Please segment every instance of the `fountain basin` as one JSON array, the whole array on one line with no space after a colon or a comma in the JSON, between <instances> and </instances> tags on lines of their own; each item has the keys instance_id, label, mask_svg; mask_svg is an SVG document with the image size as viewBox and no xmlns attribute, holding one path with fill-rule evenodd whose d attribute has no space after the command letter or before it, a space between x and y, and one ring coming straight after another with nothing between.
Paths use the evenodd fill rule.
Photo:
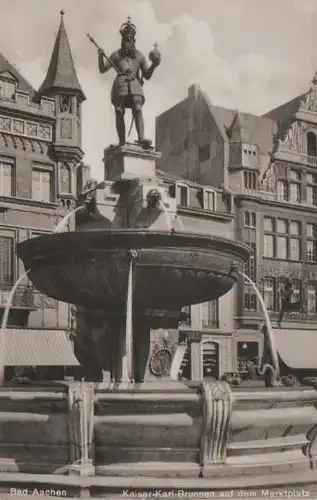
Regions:
<instances>
[{"instance_id":1,"label":"fountain basin","mask_svg":"<svg viewBox=\"0 0 317 500\"><path fill-rule=\"evenodd\" d=\"M148 309L163 310L178 310L185 305L210 301L223 295L229 291L237 280L237 274L230 272L233 264L241 269L250 252L249 247L242 243L216 237L197 234L156 232L136 229L123 230L99 230L76 232L67 232L34 238L20 243L17 248L18 255L22 260L26 269L30 269L29 277L37 289L55 299L92 309L105 308L110 311L124 312L126 307L128 275L131 256L134 260L133 273L133 285L134 309L143 311Z\"/></svg>"}]
</instances>

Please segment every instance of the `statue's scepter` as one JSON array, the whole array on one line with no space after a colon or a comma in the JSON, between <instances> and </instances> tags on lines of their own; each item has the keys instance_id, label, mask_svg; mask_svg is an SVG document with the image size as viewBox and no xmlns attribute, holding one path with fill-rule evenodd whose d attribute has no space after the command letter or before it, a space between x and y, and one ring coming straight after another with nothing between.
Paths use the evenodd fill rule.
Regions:
<instances>
[{"instance_id":1,"label":"statue's scepter","mask_svg":"<svg viewBox=\"0 0 317 500\"><path fill-rule=\"evenodd\" d=\"M97 49L97 50L101 52L106 60L113 69L119 74L121 74L121 72L120 70L106 54L104 50L101 48L90 34L87 34L87 36L89 40Z\"/></svg>"},{"instance_id":2,"label":"statue's scepter","mask_svg":"<svg viewBox=\"0 0 317 500\"><path fill-rule=\"evenodd\" d=\"M122 72L120 70L106 54L104 50L101 46L98 45L98 44L90 34L88 32L87 36L89 40L97 49L97 50L101 52L106 60L112 68L116 71L118 75L122 74ZM129 130L128 137L130 136L134 122L134 118L132 116L132 118Z\"/></svg>"}]
</instances>

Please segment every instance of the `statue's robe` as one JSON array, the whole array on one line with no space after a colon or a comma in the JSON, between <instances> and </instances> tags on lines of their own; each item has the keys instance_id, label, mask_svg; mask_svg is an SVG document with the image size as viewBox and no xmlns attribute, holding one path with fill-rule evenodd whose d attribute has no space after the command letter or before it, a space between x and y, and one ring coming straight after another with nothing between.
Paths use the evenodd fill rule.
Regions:
<instances>
[{"instance_id":1,"label":"statue's robe","mask_svg":"<svg viewBox=\"0 0 317 500\"><path fill-rule=\"evenodd\" d=\"M125 107L130 108L132 107L132 101L131 96L140 96L144 102L145 101L142 85L142 69L146 67L146 61L144 55L136 49L135 58L126 57L122 57L121 49L111 54L110 59L113 64L120 72L114 80L111 93L111 101L114 106L120 106L124 100Z\"/></svg>"}]
</instances>

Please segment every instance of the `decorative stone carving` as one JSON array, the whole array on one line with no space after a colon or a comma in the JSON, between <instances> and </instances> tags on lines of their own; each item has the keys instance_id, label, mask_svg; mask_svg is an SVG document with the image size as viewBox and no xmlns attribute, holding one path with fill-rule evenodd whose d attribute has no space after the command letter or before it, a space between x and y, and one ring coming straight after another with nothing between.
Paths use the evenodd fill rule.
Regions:
<instances>
[{"instance_id":1,"label":"decorative stone carving","mask_svg":"<svg viewBox=\"0 0 317 500\"><path fill-rule=\"evenodd\" d=\"M160 342L155 345L153 351L150 361L149 366L151 372L154 376L161 377L169 375L172 363L172 350L169 345L169 343L165 340L162 341L164 342Z\"/></svg>"},{"instance_id":2,"label":"decorative stone carving","mask_svg":"<svg viewBox=\"0 0 317 500\"><path fill-rule=\"evenodd\" d=\"M4 116L0 116L0 131L24 136L37 137L46 141L50 141L52 137L52 125L41 124L13 118Z\"/></svg>"},{"instance_id":3,"label":"decorative stone carving","mask_svg":"<svg viewBox=\"0 0 317 500\"><path fill-rule=\"evenodd\" d=\"M291 124L285 133L283 138L279 140L279 149L280 149L302 153L304 150L304 136L302 128L302 123L295 121L291 123Z\"/></svg>"},{"instance_id":4,"label":"decorative stone carving","mask_svg":"<svg viewBox=\"0 0 317 500\"><path fill-rule=\"evenodd\" d=\"M11 122L10 118L6 117L4 117L0 116L0 130L7 132L9 132L11 128Z\"/></svg>"},{"instance_id":5,"label":"decorative stone carving","mask_svg":"<svg viewBox=\"0 0 317 500\"><path fill-rule=\"evenodd\" d=\"M52 139L51 138L51 129L49 126L43 125L39 125L38 128L38 137L48 140Z\"/></svg>"},{"instance_id":6,"label":"decorative stone carving","mask_svg":"<svg viewBox=\"0 0 317 500\"><path fill-rule=\"evenodd\" d=\"M13 136L12 137L12 142L15 149L19 148L18 147L18 141L17 137Z\"/></svg>"},{"instance_id":7,"label":"decorative stone carving","mask_svg":"<svg viewBox=\"0 0 317 500\"><path fill-rule=\"evenodd\" d=\"M301 103L300 105L300 109L308 110L309 111L316 112L317 110L317 75L315 74L312 80L312 82L309 90L305 97L305 98Z\"/></svg>"},{"instance_id":8,"label":"decorative stone carving","mask_svg":"<svg viewBox=\"0 0 317 500\"><path fill-rule=\"evenodd\" d=\"M264 174L261 183L261 188L263 189L267 192L274 193L276 190L276 181L277 183L276 174L276 167L274 163L270 163L270 164L268 168Z\"/></svg>"},{"instance_id":9,"label":"decorative stone carving","mask_svg":"<svg viewBox=\"0 0 317 500\"><path fill-rule=\"evenodd\" d=\"M30 136L35 137L37 136L37 124L32 122L26 122L26 134Z\"/></svg>"},{"instance_id":10,"label":"decorative stone carving","mask_svg":"<svg viewBox=\"0 0 317 500\"><path fill-rule=\"evenodd\" d=\"M9 137L5 134L2 135L4 144L6 148L8 147L9 143Z\"/></svg>"},{"instance_id":11,"label":"decorative stone carving","mask_svg":"<svg viewBox=\"0 0 317 500\"><path fill-rule=\"evenodd\" d=\"M12 132L19 134L24 134L24 121L22 120L12 119Z\"/></svg>"},{"instance_id":12,"label":"decorative stone carving","mask_svg":"<svg viewBox=\"0 0 317 500\"><path fill-rule=\"evenodd\" d=\"M229 434L229 425L231 420L232 408L232 394L229 385L225 382L217 382L213 384L208 384L204 382L200 385L203 401L203 428L201 437L200 462L202 469L206 466L211 465L221 464L226 462L227 446Z\"/></svg>"},{"instance_id":13,"label":"decorative stone carving","mask_svg":"<svg viewBox=\"0 0 317 500\"><path fill-rule=\"evenodd\" d=\"M72 108L71 104L72 104L71 100L71 96L67 95L61 95L59 98L60 110L61 112L66 113L70 113L72 112Z\"/></svg>"},{"instance_id":14,"label":"decorative stone carving","mask_svg":"<svg viewBox=\"0 0 317 500\"><path fill-rule=\"evenodd\" d=\"M44 308L47 309L56 309L57 305L57 301L56 300L51 298L52 297L44 296Z\"/></svg>"},{"instance_id":15,"label":"decorative stone carving","mask_svg":"<svg viewBox=\"0 0 317 500\"><path fill-rule=\"evenodd\" d=\"M94 474L93 457L93 429L94 407L94 389L93 385L86 382L81 382L77 384L71 384L69 387L68 402L69 400L69 427L70 449L70 458L71 464L68 471L70 475L90 476Z\"/></svg>"},{"instance_id":16,"label":"decorative stone carving","mask_svg":"<svg viewBox=\"0 0 317 500\"><path fill-rule=\"evenodd\" d=\"M66 139L71 139L72 137L72 123L71 119L67 118L62 118L60 124L60 132L61 138Z\"/></svg>"}]
</instances>

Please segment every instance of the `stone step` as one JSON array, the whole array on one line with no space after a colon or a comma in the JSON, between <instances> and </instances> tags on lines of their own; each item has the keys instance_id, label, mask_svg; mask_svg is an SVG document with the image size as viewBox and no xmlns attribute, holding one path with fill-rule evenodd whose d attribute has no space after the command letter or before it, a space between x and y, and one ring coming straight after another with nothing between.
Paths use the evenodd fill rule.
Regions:
<instances>
[{"instance_id":1,"label":"stone step","mask_svg":"<svg viewBox=\"0 0 317 500\"><path fill-rule=\"evenodd\" d=\"M227 448L229 456L235 455L243 451L252 453L252 451L260 451L275 450L283 448L285 449L292 448L301 448L307 445L309 442L307 439L305 434L298 434L290 436L282 437L265 439L237 442L233 442L228 444Z\"/></svg>"}]
</instances>

